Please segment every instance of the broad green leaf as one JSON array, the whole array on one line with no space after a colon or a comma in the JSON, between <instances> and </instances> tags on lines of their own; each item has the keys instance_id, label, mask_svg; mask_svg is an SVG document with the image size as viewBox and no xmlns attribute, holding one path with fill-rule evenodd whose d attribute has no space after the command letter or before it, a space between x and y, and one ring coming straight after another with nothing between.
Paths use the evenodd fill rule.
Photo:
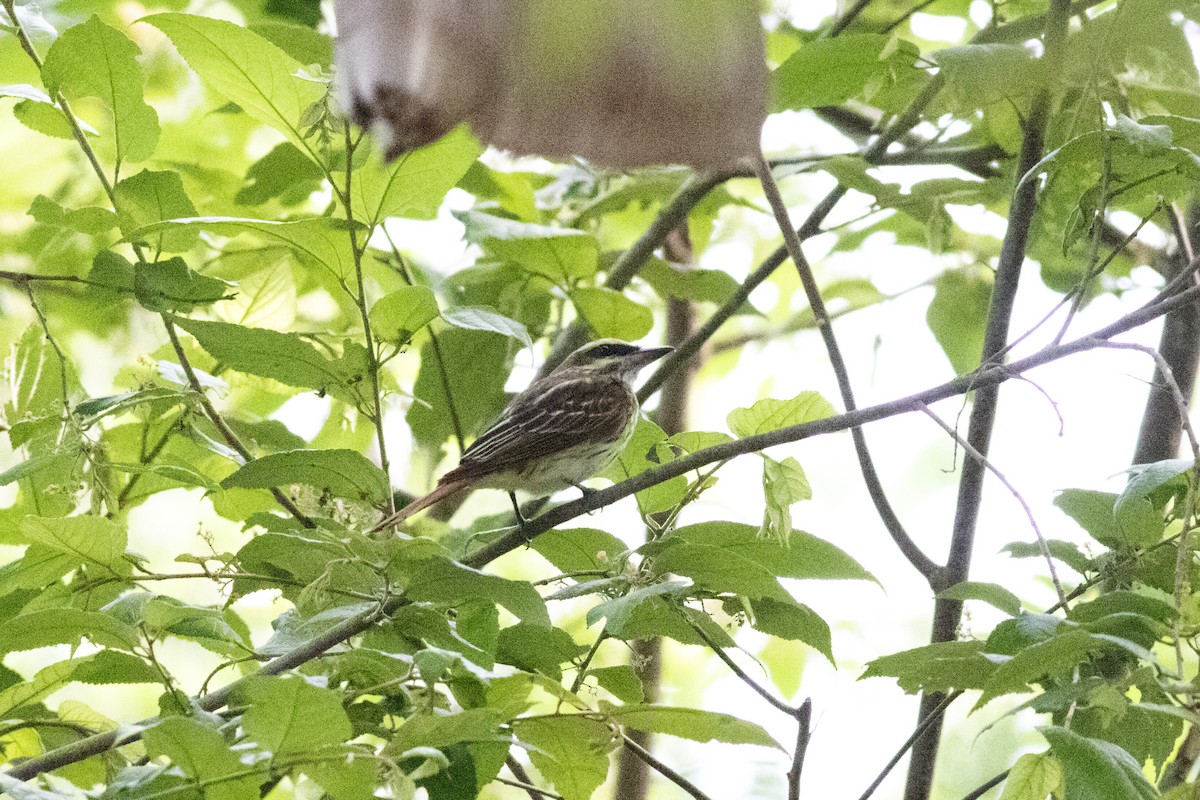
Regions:
<instances>
[{"instance_id":1,"label":"broad green leaf","mask_svg":"<svg viewBox=\"0 0 1200 800\"><path fill-rule=\"evenodd\" d=\"M795 458L788 457L782 461L777 461L763 454L763 485L765 502L764 517L759 536L786 544L792 533L791 505L802 500L811 499L811 488L803 469Z\"/></svg>"},{"instance_id":2,"label":"broad green leaf","mask_svg":"<svg viewBox=\"0 0 1200 800\"><path fill-rule=\"evenodd\" d=\"M667 437L660 427L643 416L638 420L633 434L626 446L614 462L599 475L617 483L640 474L645 471L661 465L660 455ZM687 489L687 478L681 475L638 492L635 497L641 514L651 514L670 510L683 500Z\"/></svg>"},{"instance_id":3,"label":"broad green leaf","mask_svg":"<svg viewBox=\"0 0 1200 800\"><path fill-rule=\"evenodd\" d=\"M42 668L30 680L11 684L0 692L0 715L7 719L14 710L39 701L70 681L79 665L84 659L67 659Z\"/></svg>"},{"instance_id":4,"label":"broad green leaf","mask_svg":"<svg viewBox=\"0 0 1200 800\"><path fill-rule=\"evenodd\" d=\"M143 733L143 738L150 755L165 756L188 776L205 786L200 795L207 800L253 800L259 796L258 788L266 775L245 775L235 778L230 776L246 772L246 767L219 731L207 726L197 719L177 716L163 719Z\"/></svg>"},{"instance_id":5,"label":"broad green leaf","mask_svg":"<svg viewBox=\"0 0 1200 800\"><path fill-rule=\"evenodd\" d=\"M837 105L853 97L871 95L895 73L912 72L919 53L913 44L878 34L852 34L806 42L772 74L772 112Z\"/></svg>"},{"instance_id":6,"label":"broad green leaf","mask_svg":"<svg viewBox=\"0 0 1200 800\"><path fill-rule=\"evenodd\" d=\"M594 677L599 685L623 702L630 703L641 703L644 699L643 685L634 668L628 665L588 669L587 676Z\"/></svg>"},{"instance_id":7,"label":"broad green leaf","mask_svg":"<svg viewBox=\"0 0 1200 800\"><path fill-rule=\"evenodd\" d=\"M143 99L144 76L136 58L141 51L126 35L103 23L98 16L93 15L90 19L63 32L47 52L42 68L42 77L50 93L55 95L61 92L70 99L96 96L112 118L116 153L119 160L142 161L153 155L159 134L157 113Z\"/></svg>"},{"instance_id":8,"label":"broad green leaf","mask_svg":"<svg viewBox=\"0 0 1200 800\"><path fill-rule=\"evenodd\" d=\"M437 302L432 290L425 286L415 285L400 288L379 299L370 309L369 318L374 335L381 340L400 345L406 344L411 340L412 335L438 316L439 310Z\"/></svg>"},{"instance_id":9,"label":"broad green leaf","mask_svg":"<svg viewBox=\"0 0 1200 800\"><path fill-rule=\"evenodd\" d=\"M365 376L350 369L344 361L330 359L309 342L295 334L223 323L177 318L174 323L192 335L209 354L231 369L277 380L288 385L311 389L354 403L358 400L357 386Z\"/></svg>"},{"instance_id":10,"label":"broad green leaf","mask_svg":"<svg viewBox=\"0 0 1200 800\"><path fill-rule=\"evenodd\" d=\"M587 649L575 643L567 631L547 625L522 623L500 630L496 650L496 660L528 671L541 673L558 681L562 678L561 665L582 655Z\"/></svg>"},{"instance_id":11,"label":"broad green leaf","mask_svg":"<svg viewBox=\"0 0 1200 800\"><path fill-rule=\"evenodd\" d=\"M245 177L246 183L235 196L235 202L243 206L259 205L277 198L283 206L293 206L304 202L310 194L320 189L325 175L320 167L291 142L281 142L266 155L250 166Z\"/></svg>"},{"instance_id":12,"label":"broad green leaf","mask_svg":"<svg viewBox=\"0 0 1200 800\"><path fill-rule=\"evenodd\" d=\"M1059 492L1053 503L1079 524L1085 531L1102 544L1114 549L1145 547L1155 543L1162 537L1163 525L1161 516L1146 502L1128 502L1124 505L1121 516L1117 516L1114 509L1118 496L1112 493L1087 490L1070 489Z\"/></svg>"},{"instance_id":13,"label":"broad green leaf","mask_svg":"<svg viewBox=\"0 0 1200 800\"><path fill-rule=\"evenodd\" d=\"M59 549L32 543L25 551L21 558L15 559L0 567L0 597L21 590L41 590L78 567L80 562L76 555L65 553Z\"/></svg>"},{"instance_id":14,"label":"broad green leaf","mask_svg":"<svg viewBox=\"0 0 1200 800\"><path fill-rule=\"evenodd\" d=\"M563 573L586 571L597 571L606 572L615 568L612 560L628 549L624 542L608 532L587 528L554 529L535 538L530 546Z\"/></svg>"},{"instance_id":15,"label":"broad green leaf","mask_svg":"<svg viewBox=\"0 0 1200 800\"><path fill-rule=\"evenodd\" d=\"M151 311L189 313L199 306L206 306L229 297L234 290L232 285L220 279L198 274L190 269L182 258L177 257L155 263L136 263L134 270L134 292L140 304Z\"/></svg>"},{"instance_id":16,"label":"broad green leaf","mask_svg":"<svg viewBox=\"0 0 1200 800\"><path fill-rule=\"evenodd\" d=\"M426 342L421 348L421 366L412 392L418 401L411 405L406 418L418 443L426 447L439 448L452 436L461 433L464 437L477 433L500 412L505 400L504 388L510 363L509 339L493 333L452 328L438 333L436 349L432 342ZM456 421L462 429L456 431Z\"/></svg>"},{"instance_id":17,"label":"broad green leaf","mask_svg":"<svg viewBox=\"0 0 1200 800\"><path fill-rule=\"evenodd\" d=\"M434 218L445 196L458 182L483 151L483 147L470 133L466 126L462 126L428 146L406 152L390 164L385 163L382 153L376 150L363 168L353 174L351 181L352 206L356 219L373 226L390 217L429 220Z\"/></svg>"},{"instance_id":18,"label":"broad green leaf","mask_svg":"<svg viewBox=\"0 0 1200 800\"><path fill-rule=\"evenodd\" d=\"M503 606L523 621L538 625L548 626L550 622L544 602L531 584L525 581L510 580L462 565L440 556L395 559L389 566L389 575L402 582L406 596L411 600L437 602L452 606L486 597Z\"/></svg>"},{"instance_id":19,"label":"broad green leaf","mask_svg":"<svg viewBox=\"0 0 1200 800\"><path fill-rule=\"evenodd\" d=\"M75 660L76 667L71 676L72 681L95 685L148 683L153 684L160 684L163 679L162 674L143 658L115 650L103 650L86 658Z\"/></svg>"},{"instance_id":20,"label":"broad green leaf","mask_svg":"<svg viewBox=\"0 0 1200 800\"><path fill-rule=\"evenodd\" d=\"M412 714L396 732L393 739L388 745L388 752L397 755L417 747L444 748L458 743L474 741L495 741L504 738L499 729L502 718L495 708L483 707L464 710L450 714L442 712Z\"/></svg>"},{"instance_id":21,"label":"broad green leaf","mask_svg":"<svg viewBox=\"0 0 1200 800\"><path fill-rule=\"evenodd\" d=\"M460 306L445 310L441 315L446 322L456 327L471 330L494 332L520 341L524 347L532 347L532 342L525 326L488 307L477 307Z\"/></svg>"},{"instance_id":22,"label":"broad green leaf","mask_svg":"<svg viewBox=\"0 0 1200 800\"><path fill-rule=\"evenodd\" d=\"M1059 798L1063 793L1063 766L1056 757L1048 752L1043 753L1027 753L1018 758L1010 770L1002 793L999 800L1045 800L1049 794Z\"/></svg>"},{"instance_id":23,"label":"broad green leaf","mask_svg":"<svg viewBox=\"0 0 1200 800\"><path fill-rule=\"evenodd\" d=\"M0 641L0 652L16 652L34 649L54 644L68 644L77 646L84 637L97 646L131 650L139 643L139 636L136 629L106 614L72 608L61 608L35 611L16 616L4 623L4 636Z\"/></svg>"},{"instance_id":24,"label":"broad green leaf","mask_svg":"<svg viewBox=\"0 0 1200 800\"><path fill-rule=\"evenodd\" d=\"M996 103L1014 103L1033 94L1040 83L1036 60L1028 49L1019 44L993 43L981 43L964 46L947 48L937 51L934 55L946 84L946 93L953 100L956 110L971 111Z\"/></svg>"},{"instance_id":25,"label":"broad green leaf","mask_svg":"<svg viewBox=\"0 0 1200 800\"><path fill-rule=\"evenodd\" d=\"M253 651L244 625L232 611L189 605L173 598L160 595L145 603L140 616L140 622L152 631L198 642L209 651L228 656L240 656ZM231 622L237 622L237 628Z\"/></svg>"},{"instance_id":26,"label":"broad green leaf","mask_svg":"<svg viewBox=\"0 0 1200 800\"><path fill-rule=\"evenodd\" d=\"M1166 600L1129 590L1114 590L1104 592L1092 600L1078 603L1072 606L1068 614L1068 618L1083 623L1091 622L1113 614L1131 613L1164 623L1170 623L1178 614L1177 609Z\"/></svg>"},{"instance_id":27,"label":"broad green leaf","mask_svg":"<svg viewBox=\"0 0 1200 800\"><path fill-rule=\"evenodd\" d=\"M1115 502L1112 511L1119 521L1129 512L1130 507L1144 503L1157 508L1162 508L1163 502L1153 502L1152 498L1167 484L1188 472L1195 466L1194 459L1173 459L1139 466L1130 469L1131 479ZM1180 481L1185 487L1187 481Z\"/></svg>"},{"instance_id":28,"label":"broad green leaf","mask_svg":"<svg viewBox=\"0 0 1200 800\"><path fill-rule=\"evenodd\" d=\"M965 581L938 593L938 597L943 599L964 600L981 600L1012 616L1017 616L1021 609L1021 601L1014 593L1002 586L992 583Z\"/></svg>"},{"instance_id":29,"label":"broad green leaf","mask_svg":"<svg viewBox=\"0 0 1200 800\"><path fill-rule=\"evenodd\" d=\"M598 268L599 246L595 238L578 230L522 223L477 211L465 211L455 215L466 226L466 237L469 242L480 245L487 254L501 260L514 262L525 270L545 277L552 282L561 284L570 279L587 278L595 274Z\"/></svg>"},{"instance_id":30,"label":"broad green leaf","mask_svg":"<svg viewBox=\"0 0 1200 800\"><path fill-rule=\"evenodd\" d=\"M653 326L653 315L649 308L630 299L619 291L602 287L579 287L570 292L571 300L580 315L593 330L597 338L616 338L631 341L640 339L648 334Z\"/></svg>"},{"instance_id":31,"label":"broad green leaf","mask_svg":"<svg viewBox=\"0 0 1200 800\"><path fill-rule=\"evenodd\" d=\"M756 402L749 408L741 408L731 411L727 418L727 423L734 434L740 438L769 432L826 418L836 413L833 407L816 392L806 391L789 400L764 399Z\"/></svg>"},{"instance_id":32,"label":"broad green leaf","mask_svg":"<svg viewBox=\"0 0 1200 800\"><path fill-rule=\"evenodd\" d=\"M820 579L847 579L876 581L874 577L843 551L830 543L802 531L794 531L788 543L784 544L759 538L755 526L729 522L707 522L678 528L673 535L694 544L715 546L757 563L778 577Z\"/></svg>"},{"instance_id":33,"label":"broad green leaf","mask_svg":"<svg viewBox=\"0 0 1200 800\"><path fill-rule=\"evenodd\" d=\"M335 761L319 761L305 766L305 772L323 788L333 800L356 800L373 795L378 779L379 768L376 759L348 753L346 758Z\"/></svg>"},{"instance_id":34,"label":"broad green leaf","mask_svg":"<svg viewBox=\"0 0 1200 800\"><path fill-rule=\"evenodd\" d=\"M1111 743L1081 736L1071 731L1055 726L1045 726L1038 729L1050 744L1052 753L1062 765L1066 800L1153 800L1160 796L1155 787L1146 780L1141 767L1126 751Z\"/></svg>"},{"instance_id":35,"label":"broad green leaf","mask_svg":"<svg viewBox=\"0 0 1200 800\"><path fill-rule=\"evenodd\" d=\"M487 669L494 667L495 640L491 642L487 650L483 650L459 634L462 627L460 614L452 627L445 611L426 603L411 603L397 610L391 617L391 625L407 639L420 640L432 646L457 653ZM498 634L498 612L494 603L483 601L465 606L470 609L486 608L497 621L496 629Z\"/></svg>"},{"instance_id":36,"label":"broad green leaf","mask_svg":"<svg viewBox=\"0 0 1200 800\"><path fill-rule=\"evenodd\" d=\"M610 709L610 714L616 721L627 727L642 731L666 734L701 742L717 741L735 744L752 744L780 748L779 744L759 725L727 714L688 708L651 705L627 705L622 707Z\"/></svg>"},{"instance_id":37,"label":"broad green leaf","mask_svg":"<svg viewBox=\"0 0 1200 800\"><path fill-rule=\"evenodd\" d=\"M315 487L324 494L365 502L380 503L386 499L389 489L387 478L379 469L358 452L344 449L331 450L297 450L266 455L245 464L221 482L221 488L271 488L299 483Z\"/></svg>"},{"instance_id":38,"label":"broad green leaf","mask_svg":"<svg viewBox=\"0 0 1200 800\"><path fill-rule=\"evenodd\" d=\"M89 427L105 417L122 414L146 404L168 401L180 402L188 396L185 392L165 387L153 387L125 393L91 398L74 405L73 412L81 419L84 426Z\"/></svg>"},{"instance_id":39,"label":"broad green leaf","mask_svg":"<svg viewBox=\"0 0 1200 800\"><path fill-rule=\"evenodd\" d=\"M35 323L25 329L11 354L6 358L7 402L4 408L10 442L14 448L24 445L38 432L37 422L52 415L57 418L61 412L64 394L74 391L77 384L71 365L63 363L54 349L45 339L39 326ZM56 418L51 424L56 430L60 425ZM68 384L64 386L62 376L65 370Z\"/></svg>"},{"instance_id":40,"label":"broad green leaf","mask_svg":"<svg viewBox=\"0 0 1200 800\"><path fill-rule=\"evenodd\" d=\"M296 77L302 65L282 50L248 29L223 20L178 13L148 15L141 20L160 29L170 39L184 59L206 84L257 120L281 132L302 150L308 149L301 132L301 118L310 106L321 101L326 91L325 85Z\"/></svg>"},{"instance_id":41,"label":"broad green leaf","mask_svg":"<svg viewBox=\"0 0 1200 800\"><path fill-rule=\"evenodd\" d=\"M770 635L789 640L801 641L811 646L827 658L831 664L835 663L832 651L831 633L828 623L806 605L792 601L782 601L767 597L750 600L754 618L751 623L754 628Z\"/></svg>"},{"instance_id":42,"label":"broad green leaf","mask_svg":"<svg viewBox=\"0 0 1200 800\"><path fill-rule=\"evenodd\" d=\"M650 258L639 272L639 277L646 281L663 298L675 298L697 302L714 303L720 305L729 301L740 288L738 282L726 272L717 270L689 268L680 269L656 258Z\"/></svg>"},{"instance_id":43,"label":"broad green leaf","mask_svg":"<svg viewBox=\"0 0 1200 800\"><path fill-rule=\"evenodd\" d=\"M97 235L108 231L117 226L118 222L117 215L111 210L95 206L72 209L68 209L42 195L38 195L30 206L29 215L41 224L73 229L90 235Z\"/></svg>"},{"instance_id":44,"label":"broad green leaf","mask_svg":"<svg viewBox=\"0 0 1200 800\"><path fill-rule=\"evenodd\" d=\"M626 638L626 627L633 619L640 605L657 599L661 600L663 595L675 597L685 594L688 587L685 583L678 581L664 581L631 590L625 595L608 600L590 609L587 614L586 621L589 627L601 619L606 619L604 631L618 638Z\"/></svg>"},{"instance_id":45,"label":"broad green leaf","mask_svg":"<svg viewBox=\"0 0 1200 800\"><path fill-rule=\"evenodd\" d=\"M721 547L701 545L678 541L655 557L655 568L663 573L672 573L691 578L697 586L713 593L731 593L754 598L771 598L786 603L792 599L770 570L760 564Z\"/></svg>"},{"instance_id":46,"label":"broad green leaf","mask_svg":"<svg viewBox=\"0 0 1200 800\"><path fill-rule=\"evenodd\" d=\"M198 234L197 229L183 228L150 228L153 224L172 219L195 217L196 210L184 187L179 172L143 170L139 173L123 180L114 187L114 203L123 233L129 241L147 242L157 249L169 252L186 251L196 243Z\"/></svg>"},{"instance_id":47,"label":"broad green leaf","mask_svg":"<svg viewBox=\"0 0 1200 800\"><path fill-rule=\"evenodd\" d=\"M96 516L80 516L61 518L46 518L30 516L25 519L21 527L22 536L28 540L71 557L77 563L100 569L114 576L129 576L130 565L125 558L127 536L125 528L112 520Z\"/></svg>"},{"instance_id":48,"label":"broad green leaf","mask_svg":"<svg viewBox=\"0 0 1200 800\"><path fill-rule=\"evenodd\" d=\"M530 746L529 757L539 772L548 779L566 800L590 800L594 791L605 781L609 770L609 753L615 745L612 733L604 722L581 716L564 716L514 720L514 729L518 739Z\"/></svg>"},{"instance_id":49,"label":"broad green leaf","mask_svg":"<svg viewBox=\"0 0 1200 800\"><path fill-rule=\"evenodd\" d=\"M142 239L159 233L207 231L230 237L250 232L270 243L290 249L306 265L324 269L337 280L350 279L354 274L353 258L344 222L324 218L306 219L288 222L232 217L191 217L158 222L128 233L125 240Z\"/></svg>"},{"instance_id":50,"label":"broad green leaf","mask_svg":"<svg viewBox=\"0 0 1200 800\"><path fill-rule=\"evenodd\" d=\"M77 454L72 452L54 452L43 455L36 455L0 473L0 487L35 476L41 473L60 473L64 470L70 470L72 466L77 460Z\"/></svg>"},{"instance_id":51,"label":"broad green leaf","mask_svg":"<svg viewBox=\"0 0 1200 800\"><path fill-rule=\"evenodd\" d=\"M953 690L982 689L997 666L984 652L982 643L975 641L963 641L931 644L898 653L883 656L868 663L860 679L874 677L894 677L905 693L914 694L921 691L949 692Z\"/></svg>"},{"instance_id":52,"label":"broad green leaf","mask_svg":"<svg viewBox=\"0 0 1200 800\"><path fill-rule=\"evenodd\" d=\"M261 655L272 656L282 655L310 641L352 618L368 614L377 607L373 604L360 602L326 609L308 618L287 610L273 621L274 633L269 640L255 650ZM263 581L264 588L275 588L270 581ZM387 679L392 679L395 675L389 675Z\"/></svg>"},{"instance_id":53,"label":"broad green leaf","mask_svg":"<svg viewBox=\"0 0 1200 800\"><path fill-rule=\"evenodd\" d=\"M1075 543L1059 539L1047 539L1046 544L1052 556L1081 574L1094 568L1093 560L1083 553ZM1013 542L1004 546L1001 551L1007 553L1014 558L1044 558L1044 553L1039 543L1033 542Z\"/></svg>"},{"instance_id":54,"label":"broad green leaf","mask_svg":"<svg viewBox=\"0 0 1200 800\"><path fill-rule=\"evenodd\" d=\"M935 281L935 295L928 308L926 318L929 327L948 358L956 374L965 374L979 367L983 347L984 331L993 283L991 271L981 268L944 271Z\"/></svg>"},{"instance_id":55,"label":"broad green leaf","mask_svg":"<svg viewBox=\"0 0 1200 800\"><path fill-rule=\"evenodd\" d=\"M316 749L340 744L352 735L352 729L343 707L339 692L314 686L300 676L282 677L251 677L237 692L238 701L250 704L242 718L242 725L248 738L264 750L278 757L303 754Z\"/></svg>"},{"instance_id":56,"label":"broad green leaf","mask_svg":"<svg viewBox=\"0 0 1200 800\"><path fill-rule=\"evenodd\" d=\"M993 699L1005 694L1029 691L1031 683L1046 675L1067 675L1089 655L1104 648L1107 643L1101 638L1079 628L1074 628L1027 647L999 665L984 685L984 690L975 707L981 708Z\"/></svg>"},{"instance_id":57,"label":"broad green leaf","mask_svg":"<svg viewBox=\"0 0 1200 800\"><path fill-rule=\"evenodd\" d=\"M311 24L304 24L300 22L280 21L273 12L269 17L250 25L250 29L282 49L303 65L319 64L324 67L330 67L333 57L333 41L331 35L315 30L315 21ZM315 15L320 13L314 10Z\"/></svg>"}]
</instances>

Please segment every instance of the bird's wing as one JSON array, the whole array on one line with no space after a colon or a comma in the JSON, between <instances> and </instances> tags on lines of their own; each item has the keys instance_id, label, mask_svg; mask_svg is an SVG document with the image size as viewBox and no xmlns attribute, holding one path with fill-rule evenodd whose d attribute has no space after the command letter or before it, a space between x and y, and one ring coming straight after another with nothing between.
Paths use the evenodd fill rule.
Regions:
<instances>
[{"instance_id":1,"label":"bird's wing","mask_svg":"<svg viewBox=\"0 0 1200 800\"><path fill-rule=\"evenodd\" d=\"M531 460L548 456L588 442L612 442L620 438L632 413L636 411L636 400L630 389L620 380L597 380L591 376L554 381L544 390L527 391L518 397L505 411L497 422L486 431L465 451L458 467L446 474L442 480L457 480L490 474L518 467Z\"/></svg>"}]
</instances>

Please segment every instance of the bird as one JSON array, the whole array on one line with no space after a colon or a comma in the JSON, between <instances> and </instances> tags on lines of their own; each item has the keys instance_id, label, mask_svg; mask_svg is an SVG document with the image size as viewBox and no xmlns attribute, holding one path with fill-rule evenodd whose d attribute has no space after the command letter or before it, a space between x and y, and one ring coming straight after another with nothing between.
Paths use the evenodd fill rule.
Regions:
<instances>
[{"instance_id":1,"label":"bird","mask_svg":"<svg viewBox=\"0 0 1200 800\"><path fill-rule=\"evenodd\" d=\"M606 468L619 454L632 435L639 416L639 404L631 385L641 369L673 351L671 347L642 348L618 339L607 338L587 343L568 356L560 365L515 397L492 425L464 450L457 466L442 476L434 490L384 519L372 531L387 529L446 498L478 488L497 488L508 492L521 527L525 525L515 494L518 489L542 497L573 486L588 494L582 482Z\"/></svg>"}]
</instances>

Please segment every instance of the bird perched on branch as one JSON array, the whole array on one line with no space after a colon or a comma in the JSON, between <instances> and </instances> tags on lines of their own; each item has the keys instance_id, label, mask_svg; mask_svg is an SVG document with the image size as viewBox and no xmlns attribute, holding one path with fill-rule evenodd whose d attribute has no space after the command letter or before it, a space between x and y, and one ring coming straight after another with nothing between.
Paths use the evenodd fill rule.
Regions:
<instances>
[{"instance_id":1,"label":"bird perched on branch","mask_svg":"<svg viewBox=\"0 0 1200 800\"><path fill-rule=\"evenodd\" d=\"M669 347L641 348L616 339L602 339L583 346L565 359L561 365L513 399L496 422L465 450L458 466L443 476L434 490L382 521L374 530L385 529L446 498L478 488L496 488L508 491L519 521L524 524L514 492L519 489L541 497L572 486L584 490L581 482L601 471L616 458L633 433L638 417L638 402L631 385L639 370L673 350Z\"/></svg>"}]
</instances>

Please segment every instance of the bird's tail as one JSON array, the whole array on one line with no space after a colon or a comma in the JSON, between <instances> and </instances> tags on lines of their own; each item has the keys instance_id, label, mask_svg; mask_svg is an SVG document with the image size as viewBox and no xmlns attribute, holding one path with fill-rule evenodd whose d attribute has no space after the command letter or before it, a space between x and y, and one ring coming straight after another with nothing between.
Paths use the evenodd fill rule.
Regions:
<instances>
[{"instance_id":1,"label":"bird's tail","mask_svg":"<svg viewBox=\"0 0 1200 800\"><path fill-rule=\"evenodd\" d=\"M412 502L385 519L373 528L371 532L376 532L401 523L409 517L426 508L431 506L448 497L470 488L474 481L467 479L460 479L441 483L430 493Z\"/></svg>"}]
</instances>

